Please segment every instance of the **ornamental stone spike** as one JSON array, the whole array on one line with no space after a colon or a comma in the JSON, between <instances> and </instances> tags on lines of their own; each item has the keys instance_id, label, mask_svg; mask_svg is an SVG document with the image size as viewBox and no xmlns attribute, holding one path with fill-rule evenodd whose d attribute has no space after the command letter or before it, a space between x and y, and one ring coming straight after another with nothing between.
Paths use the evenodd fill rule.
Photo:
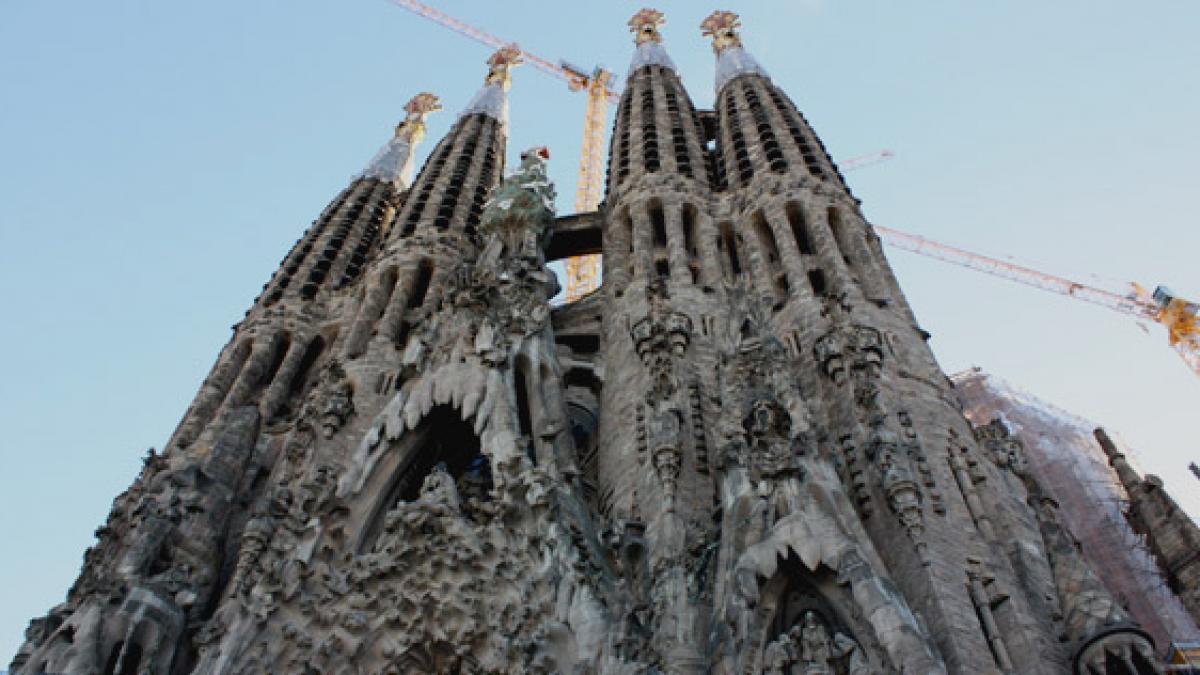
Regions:
<instances>
[{"instance_id":1,"label":"ornamental stone spike","mask_svg":"<svg viewBox=\"0 0 1200 675\"><path fill-rule=\"evenodd\" d=\"M432 93L423 92L413 97L405 106L406 116L397 126L393 137L377 153L359 178L373 178L392 183L398 191L403 191L411 184L413 175L416 149L425 136L426 128L425 118L430 113L442 110L439 98Z\"/></svg>"},{"instance_id":2,"label":"ornamental stone spike","mask_svg":"<svg viewBox=\"0 0 1200 675\"><path fill-rule=\"evenodd\" d=\"M663 12L654 9L644 8L636 13L628 22L629 29L635 36L636 50L628 71L630 76L640 68L647 65L659 65L677 72L677 68L662 46L663 39L659 29L666 22Z\"/></svg>"},{"instance_id":3,"label":"ornamental stone spike","mask_svg":"<svg viewBox=\"0 0 1200 675\"><path fill-rule=\"evenodd\" d=\"M515 43L499 49L488 59L489 70L485 78L484 85L470 101L459 116L463 117L476 113L488 115L499 121L507 130L508 116L508 105L507 92L511 86L511 68L524 63L521 49Z\"/></svg>"},{"instance_id":4,"label":"ornamental stone spike","mask_svg":"<svg viewBox=\"0 0 1200 675\"><path fill-rule=\"evenodd\" d=\"M757 74L769 79L767 72L745 51L738 31L741 26L740 17L735 13L728 11L715 11L700 24L702 34L712 39L712 47L717 58L715 90L719 93L726 83L739 75L750 73Z\"/></svg>"}]
</instances>

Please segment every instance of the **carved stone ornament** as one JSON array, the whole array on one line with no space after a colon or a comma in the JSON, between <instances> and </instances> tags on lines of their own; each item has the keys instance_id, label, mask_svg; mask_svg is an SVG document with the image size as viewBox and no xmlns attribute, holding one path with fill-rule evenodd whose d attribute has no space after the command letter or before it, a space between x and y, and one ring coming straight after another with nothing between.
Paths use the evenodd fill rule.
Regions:
<instances>
[{"instance_id":1,"label":"carved stone ornament","mask_svg":"<svg viewBox=\"0 0 1200 675\"><path fill-rule=\"evenodd\" d=\"M693 327L691 319L685 314L669 310L662 296L662 290L656 286L650 286L650 312L631 327L630 331L636 352L646 368L652 383L646 397L650 401L664 401L674 396L679 387L679 379L676 372L675 361L684 357L691 338Z\"/></svg>"},{"instance_id":2,"label":"carved stone ornament","mask_svg":"<svg viewBox=\"0 0 1200 675\"><path fill-rule=\"evenodd\" d=\"M762 670L763 675L866 675L870 674L869 665L861 647L853 638L840 632L830 633L825 620L814 611L810 610L804 613L801 620L768 644L763 651Z\"/></svg>"}]
</instances>

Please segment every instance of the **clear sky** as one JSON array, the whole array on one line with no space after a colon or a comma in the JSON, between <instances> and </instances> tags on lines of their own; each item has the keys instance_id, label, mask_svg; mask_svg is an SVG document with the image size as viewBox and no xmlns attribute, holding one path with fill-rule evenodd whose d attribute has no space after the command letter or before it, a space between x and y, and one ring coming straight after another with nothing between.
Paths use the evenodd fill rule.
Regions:
<instances>
[{"instance_id":1,"label":"clear sky","mask_svg":"<svg viewBox=\"0 0 1200 675\"><path fill-rule=\"evenodd\" d=\"M0 19L0 354L6 355L0 386L0 660L6 665L28 620L61 601L112 500L134 478L146 449L164 444L245 309L303 229L388 138L407 98L424 89L441 95L447 110L430 118L429 150L480 83L489 50L380 0L106 0L1 0ZM1166 283L1185 295L1200 298L1196 202L1200 155L1200 3L1190 0L1133 3L1101 0L760 1L725 5L743 15L745 44L804 111L836 158L892 148L895 160L846 175L871 221L1092 281ZM978 365L1041 397L1120 432L1192 513L1200 512L1200 489L1185 464L1199 458L1200 385L1152 325L1147 334L1129 319L1091 306L893 250L890 259L946 371ZM552 59L605 64L623 76L632 48L624 22L642 3L437 0L436 5ZM584 99L528 66L514 76L510 156L533 144L550 145L562 212L570 211ZM698 106L712 105L712 55L696 26L713 7L690 0L657 3L667 15L666 42Z\"/></svg>"}]
</instances>

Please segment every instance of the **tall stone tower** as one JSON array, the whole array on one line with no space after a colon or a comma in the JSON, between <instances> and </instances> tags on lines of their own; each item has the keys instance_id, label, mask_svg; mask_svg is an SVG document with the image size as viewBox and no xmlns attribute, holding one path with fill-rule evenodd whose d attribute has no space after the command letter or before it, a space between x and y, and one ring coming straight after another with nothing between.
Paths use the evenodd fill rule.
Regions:
<instances>
[{"instance_id":1,"label":"tall stone tower","mask_svg":"<svg viewBox=\"0 0 1200 675\"><path fill-rule=\"evenodd\" d=\"M852 194L805 118L742 45L736 15L717 11L701 25L716 54L716 111L696 110L663 44L661 12L643 9L629 21L636 43L612 138L607 196L600 212L555 218L545 147L525 151L518 169L503 180L510 69L521 60L515 48L495 53L485 81L410 186L413 151L437 98L418 95L392 140L303 236L240 324L164 452L148 456L141 475L117 501L65 602L31 623L12 670L21 673L768 673L772 674L981 673L1116 675L1158 673L1154 645L1088 566L1012 437L968 424ZM575 303L551 306L558 285L546 262L591 252L604 255L604 285Z\"/></svg>"}]
</instances>

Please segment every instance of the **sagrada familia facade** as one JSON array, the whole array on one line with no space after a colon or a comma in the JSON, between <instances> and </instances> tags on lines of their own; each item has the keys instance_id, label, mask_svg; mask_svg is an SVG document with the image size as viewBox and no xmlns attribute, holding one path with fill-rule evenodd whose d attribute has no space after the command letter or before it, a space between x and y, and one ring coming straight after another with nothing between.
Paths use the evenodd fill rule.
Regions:
<instances>
[{"instance_id":1,"label":"sagrada familia facade","mask_svg":"<svg viewBox=\"0 0 1200 675\"><path fill-rule=\"evenodd\" d=\"M612 137L606 197L598 212L556 217L545 148L526 150L519 168L504 178L509 76L521 53L505 48L490 58L487 79L413 180L415 149L440 102L431 93L413 97L395 136L305 232L246 314L162 453L150 452L134 485L118 497L65 602L31 623L12 672L122 675L204 673L640 673L1141 675L1162 672L1161 649L1088 563L1017 443L1000 424L977 428L968 422L853 195L806 119L742 45L736 15L717 11L701 25L716 52L716 111L696 110L661 40L662 14L644 9L630 21L636 44ZM577 302L550 304L559 287L548 261L602 252L603 285Z\"/></svg>"}]
</instances>

